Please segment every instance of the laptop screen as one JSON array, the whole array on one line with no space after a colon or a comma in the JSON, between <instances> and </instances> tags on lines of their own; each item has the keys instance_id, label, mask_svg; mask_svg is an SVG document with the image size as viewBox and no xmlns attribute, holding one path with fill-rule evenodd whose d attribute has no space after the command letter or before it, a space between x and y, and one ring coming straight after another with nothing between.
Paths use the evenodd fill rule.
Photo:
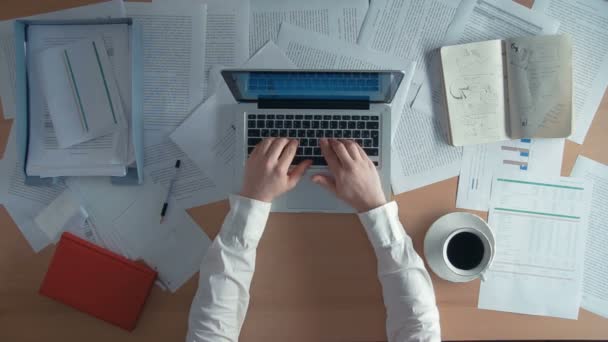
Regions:
<instances>
[{"instance_id":1,"label":"laptop screen","mask_svg":"<svg viewBox=\"0 0 608 342\"><path fill-rule=\"evenodd\" d=\"M403 77L403 73L399 71L350 71L278 70L243 70L227 69L222 71L222 75L236 100L240 102L255 102L261 99L302 100L337 100L342 101L355 100L382 103L390 103L394 96Z\"/></svg>"}]
</instances>

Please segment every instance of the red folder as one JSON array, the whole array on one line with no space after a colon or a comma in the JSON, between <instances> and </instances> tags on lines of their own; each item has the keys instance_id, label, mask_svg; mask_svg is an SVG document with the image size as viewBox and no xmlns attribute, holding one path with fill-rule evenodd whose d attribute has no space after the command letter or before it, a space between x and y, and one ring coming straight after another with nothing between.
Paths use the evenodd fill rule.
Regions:
<instances>
[{"instance_id":1,"label":"red folder","mask_svg":"<svg viewBox=\"0 0 608 342\"><path fill-rule=\"evenodd\" d=\"M63 233L40 289L41 294L73 307L79 310L118 326L129 331L133 330L156 278L156 272L145 266L134 262L100 247L69 233Z\"/></svg>"}]
</instances>

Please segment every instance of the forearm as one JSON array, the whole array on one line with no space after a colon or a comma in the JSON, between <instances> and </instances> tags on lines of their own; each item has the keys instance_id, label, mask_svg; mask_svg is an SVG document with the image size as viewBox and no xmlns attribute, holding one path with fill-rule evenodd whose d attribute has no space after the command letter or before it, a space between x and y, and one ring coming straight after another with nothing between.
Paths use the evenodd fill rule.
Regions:
<instances>
[{"instance_id":1,"label":"forearm","mask_svg":"<svg viewBox=\"0 0 608 342\"><path fill-rule=\"evenodd\" d=\"M202 262L199 279L199 286L190 311L187 341L237 341L249 303L249 290L255 266L256 249L267 220L270 209L270 204L232 195L230 201L231 209L226 218L220 232L211 246Z\"/></svg>"},{"instance_id":2,"label":"forearm","mask_svg":"<svg viewBox=\"0 0 608 342\"><path fill-rule=\"evenodd\" d=\"M384 301L387 311L387 333L389 341L440 341L439 315L436 305L432 282L422 260L413 248L412 242L399 221L397 204L392 202L383 206L359 215L368 236L374 248L378 261L378 274L383 290Z\"/></svg>"}]
</instances>

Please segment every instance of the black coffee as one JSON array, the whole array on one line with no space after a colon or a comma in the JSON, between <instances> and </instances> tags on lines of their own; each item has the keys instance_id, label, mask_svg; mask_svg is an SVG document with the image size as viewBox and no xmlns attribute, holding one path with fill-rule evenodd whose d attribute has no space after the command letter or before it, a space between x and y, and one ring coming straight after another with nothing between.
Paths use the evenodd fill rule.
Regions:
<instances>
[{"instance_id":1,"label":"black coffee","mask_svg":"<svg viewBox=\"0 0 608 342\"><path fill-rule=\"evenodd\" d=\"M468 232L462 232L453 236L451 240L448 242L447 251L447 256L450 263L456 268L464 270L471 270L478 266L482 261L484 253L484 246L482 240L475 234Z\"/></svg>"}]
</instances>

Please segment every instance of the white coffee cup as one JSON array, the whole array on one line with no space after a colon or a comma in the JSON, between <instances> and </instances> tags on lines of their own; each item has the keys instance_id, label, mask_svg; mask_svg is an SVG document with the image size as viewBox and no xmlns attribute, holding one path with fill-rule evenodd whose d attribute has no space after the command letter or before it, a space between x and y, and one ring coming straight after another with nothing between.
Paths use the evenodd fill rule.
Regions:
<instances>
[{"instance_id":1,"label":"white coffee cup","mask_svg":"<svg viewBox=\"0 0 608 342\"><path fill-rule=\"evenodd\" d=\"M462 212L454 212L441 217L432 224L425 237L424 246L424 255L432 271L441 278L453 282L467 282L479 278L484 279L484 274L490 266L493 260L495 252L495 242L493 232L484 220L473 214Z\"/></svg>"}]
</instances>

